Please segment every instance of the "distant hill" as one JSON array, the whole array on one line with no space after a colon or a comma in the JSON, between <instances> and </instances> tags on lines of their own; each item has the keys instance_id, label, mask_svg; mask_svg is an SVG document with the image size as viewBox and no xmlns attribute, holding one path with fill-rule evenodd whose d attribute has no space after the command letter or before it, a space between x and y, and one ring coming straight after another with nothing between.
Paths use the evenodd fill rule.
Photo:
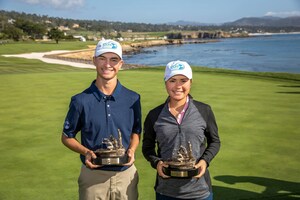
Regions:
<instances>
[{"instance_id":1,"label":"distant hill","mask_svg":"<svg viewBox=\"0 0 300 200\"><path fill-rule=\"evenodd\" d=\"M168 25L193 26L251 26L255 27L259 26L270 27L300 27L300 16L298 16L283 18L277 17L268 16L264 17L248 17L242 18L232 22L220 23L205 23L186 21L180 20L175 22L171 22L167 23Z\"/></svg>"},{"instance_id":2,"label":"distant hill","mask_svg":"<svg viewBox=\"0 0 300 200\"><path fill-rule=\"evenodd\" d=\"M281 18L277 17L247 17L239 19L233 22L225 23L224 24L224 25L233 26L258 26L277 27L300 27L300 16L296 16L292 17Z\"/></svg>"},{"instance_id":3,"label":"distant hill","mask_svg":"<svg viewBox=\"0 0 300 200\"><path fill-rule=\"evenodd\" d=\"M223 24L211 23L207 23L195 22L180 20L179 21L166 23L169 25L174 25L189 26L216 26L221 25Z\"/></svg>"}]
</instances>

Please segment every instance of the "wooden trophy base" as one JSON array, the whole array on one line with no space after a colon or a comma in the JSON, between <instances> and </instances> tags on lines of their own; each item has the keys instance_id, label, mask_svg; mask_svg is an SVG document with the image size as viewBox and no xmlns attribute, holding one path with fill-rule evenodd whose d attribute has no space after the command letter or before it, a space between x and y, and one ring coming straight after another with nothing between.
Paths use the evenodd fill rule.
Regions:
<instances>
[{"instance_id":1,"label":"wooden trophy base","mask_svg":"<svg viewBox=\"0 0 300 200\"><path fill-rule=\"evenodd\" d=\"M163 170L164 174L165 174L172 177L177 178L191 178L199 174L199 170L194 168L190 169L186 169L174 168L170 167L166 168L164 166Z\"/></svg>"},{"instance_id":2,"label":"wooden trophy base","mask_svg":"<svg viewBox=\"0 0 300 200\"><path fill-rule=\"evenodd\" d=\"M126 155L118 157L103 157L99 156L95 159L93 160L93 164L100 165L122 165L128 162L128 156Z\"/></svg>"}]
</instances>

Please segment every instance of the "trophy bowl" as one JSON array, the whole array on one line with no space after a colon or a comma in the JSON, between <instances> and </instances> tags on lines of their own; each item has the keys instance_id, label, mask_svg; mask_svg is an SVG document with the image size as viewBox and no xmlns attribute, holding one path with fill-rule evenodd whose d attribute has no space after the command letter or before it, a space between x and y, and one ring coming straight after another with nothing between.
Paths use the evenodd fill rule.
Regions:
<instances>
[{"instance_id":1,"label":"trophy bowl","mask_svg":"<svg viewBox=\"0 0 300 200\"><path fill-rule=\"evenodd\" d=\"M166 169L166 167L163 168L164 175L165 174L171 177L178 178L190 178L195 176L199 174L199 170L193 167L195 166L194 162L181 162L169 161L164 162L169 165Z\"/></svg>"},{"instance_id":2,"label":"trophy bowl","mask_svg":"<svg viewBox=\"0 0 300 200\"><path fill-rule=\"evenodd\" d=\"M99 149L94 152L96 154L97 158L95 159L93 159L93 163L97 165L122 165L128 162L128 157L126 153L125 155L125 149L110 150L104 149Z\"/></svg>"},{"instance_id":3,"label":"trophy bowl","mask_svg":"<svg viewBox=\"0 0 300 200\"><path fill-rule=\"evenodd\" d=\"M163 166L163 171L165 175L176 178L191 178L199 174L199 170L195 168L195 165L196 161L192 154L192 149L191 144L192 143L188 142L189 148L188 150L184 147L181 145L178 151L176 151L175 156L174 155L172 159L168 159L167 161L163 162L169 166L167 168Z\"/></svg>"},{"instance_id":4,"label":"trophy bowl","mask_svg":"<svg viewBox=\"0 0 300 200\"><path fill-rule=\"evenodd\" d=\"M101 148L94 151L97 157L97 158L92 160L93 164L100 165L122 165L128 162L128 156L125 149L122 144L122 138L120 130L118 130L119 134L119 137L117 141L111 134L110 138L104 138L102 142L102 146L106 148Z\"/></svg>"}]
</instances>

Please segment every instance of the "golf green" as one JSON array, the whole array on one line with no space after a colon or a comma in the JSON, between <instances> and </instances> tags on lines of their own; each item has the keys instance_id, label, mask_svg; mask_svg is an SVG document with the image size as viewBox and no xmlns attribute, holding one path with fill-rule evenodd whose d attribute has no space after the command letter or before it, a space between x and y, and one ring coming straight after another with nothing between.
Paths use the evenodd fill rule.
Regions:
<instances>
[{"instance_id":1,"label":"golf green","mask_svg":"<svg viewBox=\"0 0 300 200\"><path fill-rule=\"evenodd\" d=\"M194 71L191 95L196 99L211 105L217 120L221 142L221 148L219 153L212 162L209 168L211 174L215 199L295 199L300 197L299 151L300 131L299 123L300 109L300 88L299 75L251 73L193 67ZM58 65L52 65L33 60L0 57L0 147L1 151L0 176L0 199L4 200L19 199L17 200L77 199L77 180L81 164L78 155L65 148L60 140L64 120L71 96L85 89L95 77L95 71L87 70ZM164 86L163 77L163 68L152 68L125 70L119 72L119 79L125 86L140 93L142 105L143 120L150 109L163 102L167 96ZM136 153L136 164L139 174L139 195L141 200L154 200L154 187L156 172L141 155L141 144Z\"/></svg>"}]
</instances>

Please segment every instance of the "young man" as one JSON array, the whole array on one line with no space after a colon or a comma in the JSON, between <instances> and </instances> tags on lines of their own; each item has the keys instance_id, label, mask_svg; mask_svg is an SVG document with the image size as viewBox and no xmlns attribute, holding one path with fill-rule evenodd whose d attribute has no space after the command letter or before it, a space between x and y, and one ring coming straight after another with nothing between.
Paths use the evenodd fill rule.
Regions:
<instances>
[{"instance_id":1,"label":"young man","mask_svg":"<svg viewBox=\"0 0 300 200\"><path fill-rule=\"evenodd\" d=\"M92 82L91 86L82 92L72 97L67 115L65 120L62 137L62 143L71 150L80 154L82 164L80 175L78 180L80 200L99 199L108 199L133 200L138 198L137 183L138 185L138 176L136 168L133 163L135 151L139 143L141 130L141 114L140 95L124 87L117 79L117 75L123 64L122 55L122 47L118 42L111 40L100 40L96 47L93 60L97 73L96 79ZM121 132L122 144L126 150L128 157L128 163L120 165L95 165L92 159L96 159L95 151L101 147L103 140L112 137L117 138ZM76 138L77 132L81 132L81 144Z\"/></svg>"}]
</instances>

